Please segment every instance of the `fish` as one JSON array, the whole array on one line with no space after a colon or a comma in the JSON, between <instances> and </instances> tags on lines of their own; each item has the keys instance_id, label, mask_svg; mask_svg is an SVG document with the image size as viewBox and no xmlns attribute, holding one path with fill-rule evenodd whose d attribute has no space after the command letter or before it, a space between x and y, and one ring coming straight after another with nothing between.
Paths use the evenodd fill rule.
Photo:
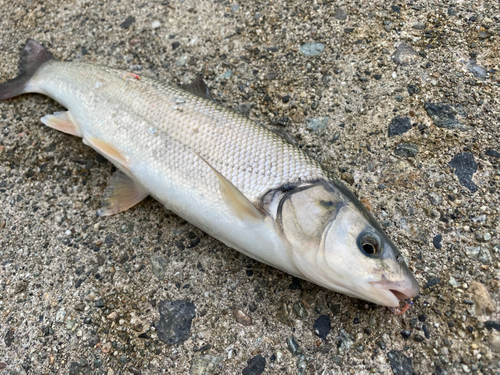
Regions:
<instances>
[{"instance_id":1,"label":"fish","mask_svg":"<svg viewBox=\"0 0 500 375\"><path fill-rule=\"evenodd\" d=\"M103 203L97 212L99 216L113 215L128 209L150 196L162 203L166 208L228 246L256 260L328 289L390 308L396 313L403 313L419 292L419 284L396 246L388 237L373 217L350 190L304 151L265 127L220 105L213 100L205 83L200 77L186 87L173 87L153 79L122 70L79 62L63 62L56 59L44 46L29 38L20 54L18 76L0 85L0 101L28 93L38 93L48 96L68 109L43 116L40 122L54 129L82 138L83 142L108 159L117 168L105 189Z\"/></svg>"}]
</instances>

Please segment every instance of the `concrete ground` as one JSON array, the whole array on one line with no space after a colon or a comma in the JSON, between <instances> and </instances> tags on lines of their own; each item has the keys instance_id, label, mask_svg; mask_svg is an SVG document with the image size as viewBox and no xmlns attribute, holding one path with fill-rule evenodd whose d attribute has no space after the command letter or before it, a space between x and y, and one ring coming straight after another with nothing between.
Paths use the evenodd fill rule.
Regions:
<instances>
[{"instance_id":1,"label":"concrete ground","mask_svg":"<svg viewBox=\"0 0 500 375\"><path fill-rule=\"evenodd\" d=\"M0 24L0 81L15 77L20 50L28 36L44 44L58 59L89 62L125 69L176 85L186 83L201 73L216 100L272 128L279 128L296 138L299 145L344 180L381 223L407 259L422 288L422 294L406 314L397 317L384 308L322 289L252 260L228 248L172 214L151 198L126 212L108 218L95 216L113 166L76 138L43 126L39 118L62 108L42 95L26 95L0 103L0 374L184 374L296 374L383 373L406 374L500 373L500 226L499 222L500 180L500 4L495 1L290 1L98 1L14 0L2 2Z\"/></svg>"}]
</instances>

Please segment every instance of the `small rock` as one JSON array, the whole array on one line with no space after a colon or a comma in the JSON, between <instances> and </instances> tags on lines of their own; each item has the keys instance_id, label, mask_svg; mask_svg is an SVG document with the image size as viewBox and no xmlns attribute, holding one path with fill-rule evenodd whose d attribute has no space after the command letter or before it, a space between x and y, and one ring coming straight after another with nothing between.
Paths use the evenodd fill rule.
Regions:
<instances>
[{"instance_id":1,"label":"small rock","mask_svg":"<svg viewBox=\"0 0 500 375\"><path fill-rule=\"evenodd\" d=\"M290 337L286 339L287 346L292 355L294 356L300 353L301 351L298 344L294 338L293 336Z\"/></svg>"},{"instance_id":2,"label":"small rock","mask_svg":"<svg viewBox=\"0 0 500 375\"><path fill-rule=\"evenodd\" d=\"M128 16L124 22L120 24L120 27L124 29L128 29L135 21L136 20L135 17L131 16Z\"/></svg>"},{"instance_id":3,"label":"small rock","mask_svg":"<svg viewBox=\"0 0 500 375\"><path fill-rule=\"evenodd\" d=\"M298 301L294 303L293 308L294 311L298 317L303 318L307 317L308 315L308 313L304 305L301 301Z\"/></svg>"},{"instance_id":4,"label":"small rock","mask_svg":"<svg viewBox=\"0 0 500 375\"><path fill-rule=\"evenodd\" d=\"M438 206L442 203L442 197L441 197L435 193L434 192L430 192L428 195L429 200L433 205Z\"/></svg>"},{"instance_id":5,"label":"small rock","mask_svg":"<svg viewBox=\"0 0 500 375\"><path fill-rule=\"evenodd\" d=\"M156 20L154 21L153 21L151 25L152 29L156 29L160 27L161 25L160 21Z\"/></svg>"},{"instance_id":6,"label":"small rock","mask_svg":"<svg viewBox=\"0 0 500 375\"><path fill-rule=\"evenodd\" d=\"M111 352L112 348L112 343L110 342L108 342L104 344L101 347L102 354L103 353L107 353Z\"/></svg>"},{"instance_id":7,"label":"small rock","mask_svg":"<svg viewBox=\"0 0 500 375\"><path fill-rule=\"evenodd\" d=\"M493 329L500 332L500 321L493 321L489 320L491 321L485 321L484 323L484 327L488 329L488 330L492 330Z\"/></svg>"},{"instance_id":8,"label":"small rock","mask_svg":"<svg viewBox=\"0 0 500 375\"><path fill-rule=\"evenodd\" d=\"M180 67L185 65L187 63L189 56L186 54L183 55L177 59L176 64L176 66Z\"/></svg>"},{"instance_id":9,"label":"small rock","mask_svg":"<svg viewBox=\"0 0 500 375\"><path fill-rule=\"evenodd\" d=\"M155 324L158 334L158 338L170 345L181 343L187 340L191 334L191 323L195 316L195 312L196 306L191 302L183 300L179 300L177 301L161 301L159 304L160 320Z\"/></svg>"},{"instance_id":10,"label":"small rock","mask_svg":"<svg viewBox=\"0 0 500 375\"><path fill-rule=\"evenodd\" d=\"M411 125L411 121L409 117L403 117L397 116L392 119L390 125L389 123L388 133L389 137L394 137L394 136L403 134L410 130L411 130L412 126Z\"/></svg>"},{"instance_id":11,"label":"small rock","mask_svg":"<svg viewBox=\"0 0 500 375\"><path fill-rule=\"evenodd\" d=\"M333 355L332 360L332 361L340 367L342 367L343 363L343 360L341 356L337 355Z\"/></svg>"},{"instance_id":12,"label":"small rock","mask_svg":"<svg viewBox=\"0 0 500 375\"><path fill-rule=\"evenodd\" d=\"M460 284L454 277L450 276L449 283L448 281L449 285L450 285L456 288L460 286Z\"/></svg>"},{"instance_id":13,"label":"small rock","mask_svg":"<svg viewBox=\"0 0 500 375\"><path fill-rule=\"evenodd\" d=\"M393 349L387 353L387 358L388 358L394 375L412 375L414 372L412 366L412 362L411 358L406 357L402 352Z\"/></svg>"},{"instance_id":14,"label":"small rock","mask_svg":"<svg viewBox=\"0 0 500 375\"><path fill-rule=\"evenodd\" d=\"M190 375L207 375L214 374L223 358L220 356L204 355L194 356L191 366L190 371Z\"/></svg>"},{"instance_id":15,"label":"small rock","mask_svg":"<svg viewBox=\"0 0 500 375\"><path fill-rule=\"evenodd\" d=\"M316 335L324 340L326 340L326 336L329 334L331 327L330 317L327 315L320 315L315 321L313 326L314 332Z\"/></svg>"},{"instance_id":16,"label":"small rock","mask_svg":"<svg viewBox=\"0 0 500 375\"><path fill-rule=\"evenodd\" d=\"M416 62L416 58L418 55L413 48L404 43L400 43L391 58L395 64L404 66L408 65L413 64Z\"/></svg>"},{"instance_id":17,"label":"small rock","mask_svg":"<svg viewBox=\"0 0 500 375\"><path fill-rule=\"evenodd\" d=\"M350 173L346 172L341 174L341 179L347 183L347 184L352 185L353 185L355 181L353 175Z\"/></svg>"},{"instance_id":18,"label":"small rock","mask_svg":"<svg viewBox=\"0 0 500 375\"><path fill-rule=\"evenodd\" d=\"M420 22L415 22L412 26L412 28L417 30L421 30L425 29L425 24L424 24Z\"/></svg>"},{"instance_id":19,"label":"small rock","mask_svg":"<svg viewBox=\"0 0 500 375\"><path fill-rule=\"evenodd\" d=\"M401 6L393 5L391 7L392 11L396 13L400 13L401 8L399 7Z\"/></svg>"},{"instance_id":20,"label":"small rock","mask_svg":"<svg viewBox=\"0 0 500 375\"><path fill-rule=\"evenodd\" d=\"M251 317L246 314L246 313L239 309L235 309L233 312L236 322L237 322L245 326L249 326L252 325L253 321Z\"/></svg>"},{"instance_id":21,"label":"small rock","mask_svg":"<svg viewBox=\"0 0 500 375\"><path fill-rule=\"evenodd\" d=\"M455 116L456 112L455 109L448 105L440 103L435 103L425 102L424 107L428 115L432 120L434 124L438 127L452 129L458 129L463 131L468 130L468 127L464 125L457 120Z\"/></svg>"},{"instance_id":22,"label":"small rock","mask_svg":"<svg viewBox=\"0 0 500 375\"><path fill-rule=\"evenodd\" d=\"M242 374L243 375L258 375L262 374L264 370L266 365L266 361L264 357L261 356L263 355L257 355L247 361L247 367L243 369Z\"/></svg>"},{"instance_id":23,"label":"small rock","mask_svg":"<svg viewBox=\"0 0 500 375\"><path fill-rule=\"evenodd\" d=\"M317 56L322 54L326 46L322 43L314 42L310 42L312 43L308 43L301 45L299 49L302 54L308 56Z\"/></svg>"},{"instance_id":24,"label":"small rock","mask_svg":"<svg viewBox=\"0 0 500 375\"><path fill-rule=\"evenodd\" d=\"M477 191L477 186L472 180L472 176L477 170L477 164L472 154L468 152L464 152L456 155L449 163L450 166L455 169L455 173L458 178L461 185L469 189L473 193Z\"/></svg>"},{"instance_id":25,"label":"small rock","mask_svg":"<svg viewBox=\"0 0 500 375\"><path fill-rule=\"evenodd\" d=\"M433 244L436 249L441 249L442 247L441 240L442 242L442 236L439 234L433 238Z\"/></svg>"},{"instance_id":26,"label":"small rock","mask_svg":"<svg viewBox=\"0 0 500 375\"><path fill-rule=\"evenodd\" d=\"M492 352L499 353L500 353L500 335L496 335L492 337L490 341L490 347L492 351Z\"/></svg>"},{"instance_id":27,"label":"small rock","mask_svg":"<svg viewBox=\"0 0 500 375\"><path fill-rule=\"evenodd\" d=\"M491 150L487 150L486 153L487 156L491 156L496 158L500 158L500 152L490 149Z\"/></svg>"},{"instance_id":28,"label":"small rock","mask_svg":"<svg viewBox=\"0 0 500 375\"><path fill-rule=\"evenodd\" d=\"M429 288L439 284L441 280L441 278L432 278L428 280L425 286L425 288Z\"/></svg>"},{"instance_id":29,"label":"small rock","mask_svg":"<svg viewBox=\"0 0 500 375\"><path fill-rule=\"evenodd\" d=\"M492 260L489 250L485 248L481 248L481 250L478 257L479 262L480 262L483 264L487 265L491 264Z\"/></svg>"},{"instance_id":30,"label":"small rock","mask_svg":"<svg viewBox=\"0 0 500 375\"><path fill-rule=\"evenodd\" d=\"M481 250L481 247L465 247L465 252L466 256L472 259L473 259L477 258Z\"/></svg>"},{"instance_id":31,"label":"small rock","mask_svg":"<svg viewBox=\"0 0 500 375\"><path fill-rule=\"evenodd\" d=\"M333 15L335 19L343 21L347 19L348 15L344 10L340 8L336 8Z\"/></svg>"},{"instance_id":32,"label":"small rock","mask_svg":"<svg viewBox=\"0 0 500 375\"><path fill-rule=\"evenodd\" d=\"M408 330L404 330L400 332L401 336L406 340L411 336L411 332Z\"/></svg>"},{"instance_id":33,"label":"small rock","mask_svg":"<svg viewBox=\"0 0 500 375\"><path fill-rule=\"evenodd\" d=\"M297 365L298 373L300 375L304 375L307 367L307 364L306 359L304 355L300 355L297 361L296 367Z\"/></svg>"},{"instance_id":34,"label":"small rock","mask_svg":"<svg viewBox=\"0 0 500 375\"><path fill-rule=\"evenodd\" d=\"M415 157L419 150L418 146L414 144L406 143L401 143L397 145L395 150L394 153L399 156L406 157Z\"/></svg>"},{"instance_id":35,"label":"small rock","mask_svg":"<svg viewBox=\"0 0 500 375\"><path fill-rule=\"evenodd\" d=\"M233 73L231 69L227 69L223 74L216 78L216 82L218 80L227 80L231 77Z\"/></svg>"},{"instance_id":36,"label":"small rock","mask_svg":"<svg viewBox=\"0 0 500 375\"><path fill-rule=\"evenodd\" d=\"M468 71L474 75L474 77L482 80L486 80L488 74L486 68L483 67L476 64L476 60L471 58L467 64L467 67Z\"/></svg>"},{"instance_id":37,"label":"small rock","mask_svg":"<svg viewBox=\"0 0 500 375\"><path fill-rule=\"evenodd\" d=\"M95 301L95 306L99 308L103 308L104 307L104 303L102 299L99 299Z\"/></svg>"},{"instance_id":38,"label":"small rock","mask_svg":"<svg viewBox=\"0 0 500 375\"><path fill-rule=\"evenodd\" d=\"M152 268L153 273L160 281L164 279L166 274L166 268L167 262L162 256L156 255L154 255L150 257L150 261Z\"/></svg>"},{"instance_id":39,"label":"small rock","mask_svg":"<svg viewBox=\"0 0 500 375\"><path fill-rule=\"evenodd\" d=\"M306 128L314 133L318 135L321 135L327 127L329 118L328 116L321 116L323 117L315 118L307 118L306 121Z\"/></svg>"},{"instance_id":40,"label":"small rock","mask_svg":"<svg viewBox=\"0 0 500 375\"><path fill-rule=\"evenodd\" d=\"M488 290L485 285L477 281L471 283L469 290L472 296L472 300L474 301L480 313L485 312L489 314L494 313L496 309L491 296Z\"/></svg>"},{"instance_id":41,"label":"small rock","mask_svg":"<svg viewBox=\"0 0 500 375\"><path fill-rule=\"evenodd\" d=\"M412 96L416 94L420 93L420 88L418 86L414 85L408 85L407 88L408 93L411 97Z\"/></svg>"},{"instance_id":42,"label":"small rock","mask_svg":"<svg viewBox=\"0 0 500 375\"><path fill-rule=\"evenodd\" d=\"M336 337L335 341L337 345L337 348L341 349L345 351L349 349L354 343L354 336L349 333L343 329L341 329L338 336Z\"/></svg>"}]
</instances>

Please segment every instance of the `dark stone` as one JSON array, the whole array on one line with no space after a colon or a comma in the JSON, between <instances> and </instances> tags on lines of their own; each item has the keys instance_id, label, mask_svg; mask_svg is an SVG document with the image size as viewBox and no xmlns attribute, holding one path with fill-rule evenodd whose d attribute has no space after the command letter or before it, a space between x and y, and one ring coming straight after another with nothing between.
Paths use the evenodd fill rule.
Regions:
<instances>
[{"instance_id":1,"label":"dark stone","mask_svg":"<svg viewBox=\"0 0 500 375\"><path fill-rule=\"evenodd\" d=\"M107 159L103 156L99 154L97 154L96 159L96 161L100 164L106 163L107 161Z\"/></svg>"},{"instance_id":2,"label":"dark stone","mask_svg":"<svg viewBox=\"0 0 500 375\"><path fill-rule=\"evenodd\" d=\"M334 304L330 302L328 302L328 307L331 311L334 317L340 313L340 304Z\"/></svg>"},{"instance_id":3,"label":"dark stone","mask_svg":"<svg viewBox=\"0 0 500 375\"><path fill-rule=\"evenodd\" d=\"M329 334L331 326L330 325L330 317L327 315L320 315L316 320L314 323L313 327L315 335L316 335L324 340L326 340L326 336Z\"/></svg>"},{"instance_id":4,"label":"dark stone","mask_svg":"<svg viewBox=\"0 0 500 375\"><path fill-rule=\"evenodd\" d=\"M401 143L396 146L394 153L399 156L406 157L415 157L419 150L418 146L414 144L406 143Z\"/></svg>"},{"instance_id":5,"label":"dark stone","mask_svg":"<svg viewBox=\"0 0 500 375\"><path fill-rule=\"evenodd\" d=\"M416 334L415 336L414 334L414 340L417 342L423 342L425 340L424 337L423 337L420 335Z\"/></svg>"},{"instance_id":6,"label":"dark stone","mask_svg":"<svg viewBox=\"0 0 500 375\"><path fill-rule=\"evenodd\" d=\"M411 332L408 330L404 330L400 332L400 333L405 340L406 340L411 336Z\"/></svg>"},{"instance_id":7,"label":"dark stone","mask_svg":"<svg viewBox=\"0 0 500 375\"><path fill-rule=\"evenodd\" d=\"M393 349L387 353L387 358L388 358L394 375L412 375L413 373L412 362L411 358L406 357L402 352Z\"/></svg>"},{"instance_id":8,"label":"dark stone","mask_svg":"<svg viewBox=\"0 0 500 375\"><path fill-rule=\"evenodd\" d=\"M401 10L399 6L393 5L391 7L392 11L396 13L400 13L400 9Z\"/></svg>"},{"instance_id":9,"label":"dark stone","mask_svg":"<svg viewBox=\"0 0 500 375\"><path fill-rule=\"evenodd\" d=\"M489 330L495 329L494 330L500 331L500 321L493 321L489 320L491 321L486 321L484 322L484 326Z\"/></svg>"},{"instance_id":10,"label":"dark stone","mask_svg":"<svg viewBox=\"0 0 500 375\"><path fill-rule=\"evenodd\" d=\"M104 303L102 299L99 299L95 301L95 306L99 308L100 308L104 307Z\"/></svg>"},{"instance_id":11,"label":"dark stone","mask_svg":"<svg viewBox=\"0 0 500 375\"><path fill-rule=\"evenodd\" d=\"M382 77L383 76L379 74L375 74L374 77L376 80L380 80Z\"/></svg>"},{"instance_id":12,"label":"dark stone","mask_svg":"<svg viewBox=\"0 0 500 375\"><path fill-rule=\"evenodd\" d=\"M300 351L298 343L296 341L292 335L291 337L287 338L286 341L287 345L289 350L293 356L297 355Z\"/></svg>"},{"instance_id":13,"label":"dark stone","mask_svg":"<svg viewBox=\"0 0 500 375\"><path fill-rule=\"evenodd\" d=\"M467 130L467 127L461 123L456 119L455 114L457 113L455 109L448 105L440 103L435 103L425 102L424 107L428 115L433 121L436 126L439 127L452 129Z\"/></svg>"},{"instance_id":14,"label":"dark stone","mask_svg":"<svg viewBox=\"0 0 500 375\"><path fill-rule=\"evenodd\" d=\"M388 133L389 137L394 137L394 136L403 134L408 131L412 128L411 123L411 121L409 117L403 117L397 116L392 119L390 125L389 123Z\"/></svg>"},{"instance_id":15,"label":"dark stone","mask_svg":"<svg viewBox=\"0 0 500 375\"><path fill-rule=\"evenodd\" d=\"M455 169L455 173L457 176L461 185L469 189L473 193L477 191L477 186L472 180L472 176L477 170L477 165L472 154L468 152L464 152L456 155L449 163L450 166Z\"/></svg>"},{"instance_id":16,"label":"dark stone","mask_svg":"<svg viewBox=\"0 0 500 375\"><path fill-rule=\"evenodd\" d=\"M14 334L15 332L14 328L9 328L11 329L8 329L4 338L5 345L8 347L10 347L15 338Z\"/></svg>"},{"instance_id":17,"label":"dark stone","mask_svg":"<svg viewBox=\"0 0 500 375\"><path fill-rule=\"evenodd\" d=\"M448 16L456 16L457 13L455 7L449 7L447 11Z\"/></svg>"},{"instance_id":18,"label":"dark stone","mask_svg":"<svg viewBox=\"0 0 500 375\"><path fill-rule=\"evenodd\" d=\"M184 242L179 241L175 241L174 243L176 247L180 250L184 250L185 248L184 244L182 243Z\"/></svg>"},{"instance_id":19,"label":"dark stone","mask_svg":"<svg viewBox=\"0 0 500 375\"><path fill-rule=\"evenodd\" d=\"M45 147L44 151L47 152L51 152L55 150L56 149L56 145L54 141L53 141L46 147Z\"/></svg>"},{"instance_id":20,"label":"dark stone","mask_svg":"<svg viewBox=\"0 0 500 375\"><path fill-rule=\"evenodd\" d=\"M429 339L430 339L430 333L427 327L425 326L427 325L423 325L422 327L422 331L423 331L426 338Z\"/></svg>"},{"instance_id":21,"label":"dark stone","mask_svg":"<svg viewBox=\"0 0 500 375\"><path fill-rule=\"evenodd\" d=\"M262 374L264 370L266 365L266 361L264 357L261 356L263 355L257 355L247 361L247 367L243 369L242 374L243 375L258 375Z\"/></svg>"},{"instance_id":22,"label":"dark stone","mask_svg":"<svg viewBox=\"0 0 500 375\"><path fill-rule=\"evenodd\" d=\"M112 244L114 241L114 239L112 235L107 235L105 238L104 243L107 244Z\"/></svg>"},{"instance_id":23,"label":"dark stone","mask_svg":"<svg viewBox=\"0 0 500 375\"><path fill-rule=\"evenodd\" d=\"M180 43L177 41L176 41L171 44L172 48L172 50L174 50L180 46Z\"/></svg>"},{"instance_id":24,"label":"dark stone","mask_svg":"<svg viewBox=\"0 0 500 375\"><path fill-rule=\"evenodd\" d=\"M120 24L120 27L124 29L128 29L135 21L135 17L131 16L128 16L124 22Z\"/></svg>"},{"instance_id":25,"label":"dark stone","mask_svg":"<svg viewBox=\"0 0 500 375\"><path fill-rule=\"evenodd\" d=\"M441 239L442 241L442 236L439 234L433 238L433 244L436 249L440 249L442 248Z\"/></svg>"},{"instance_id":26,"label":"dark stone","mask_svg":"<svg viewBox=\"0 0 500 375\"><path fill-rule=\"evenodd\" d=\"M246 270L246 275L249 277L253 276L254 273L253 270Z\"/></svg>"},{"instance_id":27,"label":"dark stone","mask_svg":"<svg viewBox=\"0 0 500 375\"><path fill-rule=\"evenodd\" d=\"M487 150L486 153L487 156L491 156L493 157L500 158L500 152L495 151L490 149L491 150Z\"/></svg>"},{"instance_id":28,"label":"dark stone","mask_svg":"<svg viewBox=\"0 0 500 375\"><path fill-rule=\"evenodd\" d=\"M348 15L344 10L340 8L336 8L334 12L334 18L342 21L346 20Z\"/></svg>"},{"instance_id":29,"label":"dark stone","mask_svg":"<svg viewBox=\"0 0 500 375\"><path fill-rule=\"evenodd\" d=\"M292 282L289 286L289 289L294 290L300 290L302 289L301 280L299 278L295 277L292 278Z\"/></svg>"},{"instance_id":30,"label":"dark stone","mask_svg":"<svg viewBox=\"0 0 500 375\"><path fill-rule=\"evenodd\" d=\"M283 103L288 103L290 100L291 99L290 95L287 95L283 97L282 100Z\"/></svg>"},{"instance_id":31,"label":"dark stone","mask_svg":"<svg viewBox=\"0 0 500 375\"><path fill-rule=\"evenodd\" d=\"M420 88L418 86L414 85L408 85L407 88L408 94L411 96L415 94L421 93L420 92Z\"/></svg>"},{"instance_id":32,"label":"dark stone","mask_svg":"<svg viewBox=\"0 0 500 375\"><path fill-rule=\"evenodd\" d=\"M441 280L441 278L431 278L433 279L429 279L424 287L425 288L429 288L439 284Z\"/></svg>"},{"instance_id":33,"label":"dark stone","mask_svg":"<svg viewBox=\"0 0 500 375\"><path fill-rule=\"evenodd\" d=\"M344 31L345 34L348 34L353 32L354 30L354 28L345 28Z\"/></svg>"},{"instance_id":34,"label":"dark stone","mask_svg":"<svg viewBox=\"0 0 500 375\"><path fill-rule=\"evenodd\" d=\"M276 78L279 75L276 73L270 73L266 75L266 79L268 80L272 80Z\"/></svg>"},{"instance_id":35,"label":"dark stone","mask_svg":"<svg viewBox=\"0 0 500 375\"><path fill-rule=\"evenodd\" d=\"M155 324L158 334L158 338L167 344L172 345L184 342L190 337L191 331L191 323L195 316L195 311L196 307L192 302L181 300L177 301L160 301L159 306L160 318L159 322Z\"/></svg>"},{"instance_id":36,"label":"dark stone","mask_svg":"<svg viewBox=\"0 0 500 375\"><path fill-rule=\"evenodd\" d=\"M197 246L201 241L199 238L194 238L196 239L191 240L188 246L186 247L190 248L193 248Z\"/></svg>"}]
</instances>

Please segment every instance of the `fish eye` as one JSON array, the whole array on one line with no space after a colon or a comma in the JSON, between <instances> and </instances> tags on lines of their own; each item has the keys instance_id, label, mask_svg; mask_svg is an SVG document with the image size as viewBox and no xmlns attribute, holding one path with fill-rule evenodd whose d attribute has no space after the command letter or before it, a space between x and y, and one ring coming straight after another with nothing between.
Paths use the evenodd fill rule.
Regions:
<instances>
[{"instance_id":1,"label":"fish eye","mask_svg":"<svg viewBox=\"0 0 500 375\"><path fill-rule=\"evenodd\" d=\"M368 233L361 237L360 244L359 244L361 249L366 255L371 256L379 254L381 251L382 247L380 243L379 239L372 234Z\"/></svg>"}]
</instances>

